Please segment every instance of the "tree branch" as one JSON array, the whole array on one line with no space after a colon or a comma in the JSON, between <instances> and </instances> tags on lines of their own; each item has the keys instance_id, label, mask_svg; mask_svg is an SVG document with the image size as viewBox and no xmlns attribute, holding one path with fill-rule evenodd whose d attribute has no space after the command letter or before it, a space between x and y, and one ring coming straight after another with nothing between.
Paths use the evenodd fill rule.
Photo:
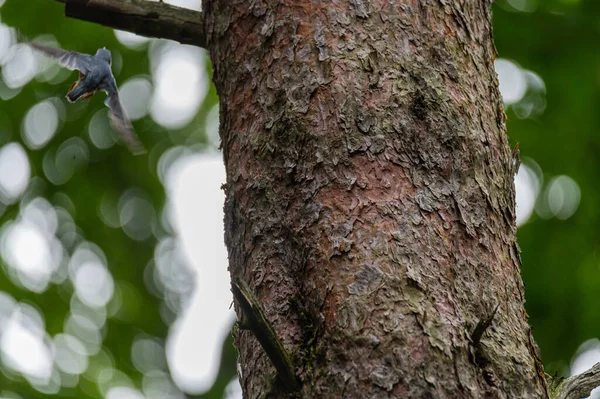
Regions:
<instances>
[{"instance_id":1,"label":"tree branch","mask_svg":"<svg viewBox=\"0 0 600 399\"><path fill-rule=\"evenodd\" d=\"M243 318L239 324L240 329L248 329L253 333L275 367L279 376L289 391L297 391L300 389L298 381L295 374L295 369L291 359L287 351L286 351L265 314L260 303L247 284L242 280L238 278L232 277L232 292L243 312Z\"/></svg>"},{"instance_id":2,"label":"tree branch","mask_svg":"<svg viewBox=\"0 0 600 399\"><path fill-rule=\"evenodd\" d=\"M113 28L130 32L149 37L163 38L177 41L183 44L188 44L202 47L205 45L202 12L181 8L164 3L141 0L56 0L65 3L65 16L96 23Z\"/></svg>"},{"instance_id":3,"label":"tree branch","mask_svg":"<svg viewBox=\"0 0 600 399\"><path fill-rule=\"evenodd\" d=\"M550 399L578 399L588 397L592 390L600 386L600 363L596 363L594 366L585 372L577 375L566 378L551 378L550 389Z\"/></svg>"}]
</instances>

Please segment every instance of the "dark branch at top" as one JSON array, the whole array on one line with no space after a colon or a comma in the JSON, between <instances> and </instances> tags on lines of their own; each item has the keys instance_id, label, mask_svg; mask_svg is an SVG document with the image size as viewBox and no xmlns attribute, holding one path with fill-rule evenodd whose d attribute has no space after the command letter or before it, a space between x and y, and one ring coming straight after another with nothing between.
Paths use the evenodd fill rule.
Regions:
<instances>
[{"instance_id":1,"label":"dark branch at top","mask_svg":"<svg viewBox=\"0 0 600 399\"><path fill-rule=\"evenodd\" d=\"M182 8L159 2L154 2L143 0L56 0L66 4L65 9L66 16L88 21L149 37L163 38L177 41L183 44L188 44L203 47L205 43L204 37L202 13L197 11Z\"/></svg>"}]
</instances>

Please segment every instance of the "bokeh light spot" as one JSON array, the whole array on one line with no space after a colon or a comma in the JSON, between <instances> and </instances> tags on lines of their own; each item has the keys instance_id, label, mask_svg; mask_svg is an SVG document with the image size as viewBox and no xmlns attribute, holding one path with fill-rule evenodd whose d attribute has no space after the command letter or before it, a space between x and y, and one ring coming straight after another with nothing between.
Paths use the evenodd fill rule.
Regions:
<instances>
[{"instance_id":1,"label":"bokeh light spot","mask_svg":"<svg viewBox=\"0 0 600 399\"><path fill-rule=\"evenodd\" d=\"M572 362L570 368L570 372L571 376L580 374L588 370L600 361L600 341L595 338L584 342L580 346L577 351L577 353ZM588 399L600 399L600 388L593 389Z\"/></svg>"},{"instance_id":2,"label":"bokeh light spot","mask_svg":"<svg viewBox=\"0 0 600 399\"><path fill-rule=\"evenodd\" d=\"M66 320L64 329L66 333L78 338L84 347L87 354L91 356L96 354L101 350L102 337L98 325L90 319L82 314L74 313L70 313Z\"/></svg>"},{"instance_id":3,"label":"bokeh light spot","mask_svg":"<svg viewBox=\"0 0 600 399\"><path fill-rule=\"evenodd\" d=\"M183 127L190 122L197 112L208 91L209 84L206 72L205 52L201 49L190 46L178 45L169 43L161 46L159 51L150 51L153 68L153 74L155 90L151 102L150 111L153 118L156 122L168 128L174 129Z\"/></svg>"},{"instance_id":4,"label":"bokeh light spot","mask_svg":"<svg viewBox=\"0 0 600 399\"><path fill-rule=\"evenodd\" d=\"M145 46L151 39L147 37L142 36L129 32L115 29L114 32L115 36L120 43L129 48L137 50L144 48Z\"/></svg>"},{"instance_id":5,"label":"bokeh light spot","mask_svg":"<svg viewBox=\"0 0 600 399\"><path fill-rule=\"evenodd\" d=\"M106 111L103 109L95 113L88 125L88 133L91 141L98 149L105 149L109 148L115 144L117 140L117 136L110 127L108 115Z\"/></svg>"},{"instance_id":6,"label":"bokeh light spot","mask_svg":"<svg viewBox=\"0 0 600 399\"><path fill-rule=\"evenodd\" d=\"M142 393L135 389L130 387L114 387L109 389L104 399L146 399Z\"/></svg>"},{"instance_id":7,"label":"bokeh light spot","mask_svg":"<svg viewBox=\"0 0 600 399\"><path fill-rule=\"evenodd\" d=\"M114 283L112 277L104 265L97 262L89 261L78 266L75 273L74 282L77 295L84 304L94 307L101 307L106 305L113 295L114 289Z\"/></svg>"},{"instance_id":8,"label":"bokeh light spot","mask_svg":"<svg viewBox=\"0 0 600 399\"><path fill-rule=\"evenodd\" d=\"M152 85L148 79L141 77L136 77L127 81L119 87L119 91L122 103L130 119L135 120L139 119L147 115L149 106L149 100L152 94Z\"/></svg>"},{"instance_id":9,"label":"bokeh light spot","mask_svg":"<svg viewBox=\"0 0 600 399\"><path fill-rule=\"evenodd\" d=\"M76 337L66 334L58 334L53 338L55 357L54 359L57 366L62 372L70 374L81 374L88 368L88 358L86 350L83 344Z\"/></svg>"},{"instance_id":10,"label":"bokeh light spot","mask_svg":"<svg viewBox=\"0 0 600 399\"><path fill-rule=\"evenodd\" d=\"M4 64L2 70L2 76L7 86L13 89L22 87L36 76L38 65L32 49L27 44L17 44L12 46L11 55L9 59Z\"/></svg>"},{"instance_id":11,"label":"bokeh light spot","mask_svg":"<svg viewBox=\"0 0 600 399\"><path fill-rule=\"evenodd\" d=\"M201 2L199 2L195 0L164 0L165 3L171 4L179 7L191 9L199 11L201 10Z\"/></svg>"},{"instance_id":12,"label":"bokeh light spot","mask_svg":"<svg viewBox=\"0 0 600 399\"><path fill-rule=\"evenodd\" d=\"M86 143L79 137L71 137L63 142L58 148L56 152L49 150L44 154L43 163L44 172L49 181L55 185L61 185L67 182L73 175L75 171L86 166L89 159L89 151Z\"/></svg>"},{"instance_id":13,"label":"bokeh light spot","mask_svg":"<svg viewBox=\"0 0 600 399\"><path fill-rule=\"evenodd\" d=\"M15 37L14 30L6 25L0 23L0 65L4 64L9 56L9 52L11 48L15 42ZM2 4L3 0L0 0L0 5Z\"/></svg>"},{"instance_id":14,"label":"bokeh light spot","mask_svg":"<svg viewBox=\"0 0 600 399\"><path fill-rule=\"evenodd\" d=\"M161 277L159 281L167 287L165 301L169 304L170 292L174 292L178 289L174 279L166 275L167 265L181 262L185 264L189 261L196 275L196 279L190 299L186 301L177 321L173 325L167 341L167 356L175 383L186 392L201 393L210 388L216 376L217 364L221 354L222 339L230 328L234 318L233 312L228 309L232 299L228 291L229 277L226 272L226 252L223 237L222 211L224 194L220 187L221 183L225 181L225 172L221 156L215 152L209 155L183 155L177 160L171 163L166 174L167 189L172 207L173 224L181 242L163 240L157 248L155 256L156 269ZM172 254L183 252L174 249L182 245L185 258L178 262L167 261L176 257ZM203 321L207 317L211 317L213 328L207 329ZM198 201L202 201L205 206L197 207Z\"/></svg>"},{"instance_id":15,"label":"bokeh light spot","mask_svg":"<svg viewBox=\"0 0 600 399\"><path fill-rule=\"evenodd\" d=\"M134 365L140 372L145 373L154 370L166 370L166 358L164 346L157 338L146 337L142 336L135 339L132 348L132 360Z\"/></svg>"},{"instance_id":16,"label":"bokeh light spot","mask_svg":"<svg viewBox=\"0 0 600 399\"><path fill-rule=\"evenodd\" d=\"M12 203L23 193L28 184L30 176L30 164L26 153L22 146L17 143L9 143L0 149L0 200L4 203Z\"/></svg>"},{"instance_id":17,"label":"bokeh light spot","mask_svg":"<svg viewBox=\"0 0 600 399\"><path fill-rule=\"evenodd\" d=\"M518 102L524 95L527 89L527 82L522 70L518 65L508 60L499 58L495 62L495 68L498 75L500 91L502 95L504 103L508 105Z\"/></svg>"},{"instance_id":18,"label":"bokeh light spot","mask_svg":"<svg viewBox=\"0 0 600 399\"><path fill-rule=\"evenodd\" d=\"M567 219L573 215L579 206L580 198L580 190L578 184L571 178L565 175L561 175L552 179L549 183L546 193L546 197L549 210L556 217L563 220Z\"/></svg>"},{"instance_id":19,"label":"bokeh light spot","mask_svg":"<svg viewBox=\"0 0 600 399\"><path fill-rule=\"evenodd\" d=\"M522 163L515 178L516 204L516 220L517 226L521 226L527 222L533 213L535 206L541 187L541 169L531 160L527 160Z\"/></svg>"},{"instance_id":20,"label":"bokeh light spot","mask_svg":"<svg viewBox=\"0 0 600 399\"><path fill-rule=\"evenodd\" d=\"M37 104L30 108L25 117L23 127L23 139L28 146L33 149L38 149L44 146L54 135L58 127L59 119L57 111L52 101L46 100Z\"/></svg>"},{"instance_id":21,"label":"bokeh light spot","mask_svg":"<svg viewBox=\"0 0 600 399\"><path fill-rule=\"evenodd\" d=\"M239 380L238 378L235 378L229 382L225 389L224 395L224 399L238 399L243 397L242 393L242 389L240 385Z\"/></svg>"},{"instance_id":22,"label":"bokeh light spot","mask_svg":"<svg viewBox=\"0 0 600 399\"><path fill-rule=\"evenodd\" d=\"M144 374L143 381L143 390L147 399L185 399L185 397L181 391L174 385L168 374L162 371L155 370Z\"/></svg>"},{"instance_id":23,"label":"bokeh light spot","mask_svg":"<svg viewBox=\"0 0 600 399\"><path fill-rule=\"evenodd\" d=\"M50 349L45 341L45 335L44 331L36 326L37 323L28 322L27 316L17 310L13 314L7 325L3 326L3 331L0 341L0 347L2 354L2 360L7 366L29 378L31 382L44 383L48 383L52 375L52 356Z\"/></svg>"},{"instance_id":24,"label":"bokeh light spot","mask_svg":"<svg viewBox=\"0 0 600 399\"><path fill-rule=\"evenodd\" d=\"M206 117L205 124L205 129L208 140L212 147L216 149L220 147L221 142L219 132L219 119L220 115L219 114L220 110L218 102L217 104L213 106L209 112Z\"/></svg>"},{"instance_id":25,"label":"bokeh light spot","mask_svg":"<svg viewBox=\"0 0 600 399\"><path fill-rule=\"evenodd\" d=\"M132 189L125 192L120 199L118 205L120 223L125 233L134 240L142 241L150 237L152 233L152 228L156 220L156 213L148 195L139 189Z\"/></svg>"},{"instance_id":26,"label":"bokeh light spot","mask_svg":"<svg viewBox=\"0 0 600 399\"><path fill-rule=\"evenodd\" d=\"M7 275L17 283L34 292L41 292L46 289L51 279L52 275L59 266L63 258L63 248L59 241L53 235L56 228L55 212L48 210L47 214L38 213L47 208L42 205L49 205L37 198L28 204L22 211L22 216L19 221L7 223L3 228L0 237L0 246L3 258L12 269Z\"/></svg>"},{"instance_id":27,"label":"bokeh light spot","mask_svg":"<svg viewBox=\"0 0 600 399\"><path fill-rule=\"evenodd\" d=\"M536 1L528 0L505 0L515 11L524 12L532 12L536 10L537 8L538 3Z\"/></svg>"}]
</instances>

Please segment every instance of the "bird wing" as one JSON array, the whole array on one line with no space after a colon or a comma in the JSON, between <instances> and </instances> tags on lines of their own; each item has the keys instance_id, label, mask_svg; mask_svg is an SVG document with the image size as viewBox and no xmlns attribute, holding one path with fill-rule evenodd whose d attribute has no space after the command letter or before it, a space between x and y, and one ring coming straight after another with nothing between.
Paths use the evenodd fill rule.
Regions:
<instances>
[{"instance_id":1,"label":"bird wing","mask_svg":"<svg viewBox=\"0 0 600 399\"><path fill-rule=\"evenodd\" d=\"M89 61L90 55L84 54L78 52L65 50L46 46L36 43L30 41L29 45L49 56L58 60L59 65L71 70L80 70L84 75L88 74L90 65Z\"/></svg>"},{"instance_id":2,"label":"bird wing","mask_svg":"<svg viewBox=\"0 0 600 399\"><path fill-rule=\"evenodd\" d=\"M137 136L120 100L116 84L114 84L104 90L108 96L104 103L109 107L109 113L111 125L114 130L121 135L131 151L135 155L139 155L147 152Z\"/></svg>"}]
</instances>

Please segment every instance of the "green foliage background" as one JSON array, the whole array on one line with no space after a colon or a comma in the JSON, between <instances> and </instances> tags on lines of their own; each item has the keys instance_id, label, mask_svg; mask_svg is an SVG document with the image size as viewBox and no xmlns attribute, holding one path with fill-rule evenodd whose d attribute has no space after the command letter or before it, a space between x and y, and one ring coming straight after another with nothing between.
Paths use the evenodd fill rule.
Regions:
<instances>
[{"instance_id":1,"label":"green foliage background","mask_svg":"<svg viewBox=\"0 0 600 399\"><path fill-rule=\"evenodd\" d=\"M519 231L528 313L548 371L564 372L581 342L600 336L600 313L597 302L600 289L599 229L600 215L600 56L600 2L593 0L518 1L536 10L522 13L510 5L516 1L498 0L494 8L495 39L499 57L511 60L541 76L546 86L544 113L521 119L512 106L507 108L509 134L513 143L520 142L521 157L534 159L542 170L545 184L552 176L569 175L581 188L581 202L575 214L566 220L533 216ZM164 340L169 327L160 316L159 309L162 299L148 292L143 276L159 238L170 233L165 228L143 242L131 240L121 229L107 227L99 216L99 201L105 193L116 198L129 187L138 187L148 193L158 216L164 206L165 192L157 173L157 163L164 150L177 145L193 146L200 152L207 144L203 120L218 99L213 87L192 122L178 131L167 131L147 117L134 123L143 141L151 150L147 156L133 157L121 145L100 151L88 142L86 127L94 113L103 107L103 95L97 96L83 106L69 104L65 110L71 116L43 150L28 150L33 176L39 177L35 193L55 203L58 193L66 194L74 204L73 217L83 236L103 249L116 285L129 287L125 312L119 317L108 317L103 347L113 355L114 367L126 374L140 387L142 375L131 362L131 342L141 332ZM147 50L135 51L120 45L110 28L63 17L63 4L49 0L6 0L0 11L0 20L29 37L52 33L63 47L89 53L103 46L121 54L124 64L116 77L118 82L150 73ZM63 98L69 83L54 85L33 80L15 97L0 103L0 146L10 142L22 142L20 127L26 111L42 99L54 96ZM43 312L48 334L61 333L73 290L70 282L52 286L40 295L14 285L0 274L0 289L20 301L31 304ZM67 183L56 187L46 180L43 170L43 158L46 151L55 151L68 137L79 136L89 143L90 158L85 167L79 168ZM226 384L235 376L235 358L229 337L224 337L222 366L217 382L202 398L221 398ZM0 368L0 392L8 390L30 399L47 397L17 375L3 373L6 368ZM82 378L76 388L63 388L58 395L83 399L101 397L93 381ZM0 217L3 224L17 217L21 206L18 202L7 207Z\"/></svg>"},{"instance_id":2,"label":"green foliage background","mask_svg":"<svg viewBox=\"0 0 600 399\"><path fill-rule=\"evenodd\" d=\"M133 124L150 153L142 156L133 157L124 146L116 145L107 150L99 150L90 143L87 128L90 119L97 111L105 108L103 94L98 94L86 103L66 105L66 111L69 117L49 143L42 150L28 151L33 176L39 176L44 183L36 189L35 195L41 195L53 203L57 193L66 194L74 204L73 218L85 239L98 245L104 252L116 286L125 287L121 290L123 307L116 317L109 317L106 323L103 346L112 356L115 368L129 376L137 386L141 388L142 374L134 366L131 357L131 347L134 337L143 334L164 339L169 327L162 319L159 310L162 300L149 292L145 283L144 272L152 260L158 239L171 233L160 227L158 233L143 241L134 241L119 228L111 228L104 224L100 216L100 200L106 194L116 201L124 191L133 187L139 188L149 194L157 215L161 214L165 201L165 191L157 172L157 165L161 155L165 150L178 145L192 146L200 152L207 146L204 124L205 115L218 101L212 86L193 121L179 131L167 130L146 117ZM115 63L119 52L123 60L120 72L114 74L119 84L134 76L150 74L148 54L145 46L139 52L123 46L116 39L112 29L64 17L64 4L48 0L8 0L0 9L0 18L3 23L17 29L25 36L31 38L48 34L53 35L64 48L92 54L101 46L112 50ZM48 97L63 98L72 81L77 80L76 72L71 72L71 79L55 85L34 80L27 84L17 96L7 101L0 102L0 146L13 141L24 143L20 134L22 121L27 111L35 104ZM0 290L9 293L17 300L32 304L44 314L48 334L52 335L62 332L74 287L69 282L52 286L40 295L15 286L0 273ZM68 182L59 186L52 185L44 176L43 158L46 151L55 151L68 137L79 136L88 143L90 158L85 167L79 168ZM222 398L226 384L235 376L235 354L229 337L223 337L225 341L221 371L212 389L200 398ZM46 397L17 375L7 376L0 372L0 390L15 392L28 399ZM98 387L91 381L81 377L78 388L63 388L59 394L66 397L87 398L101 397ZM20 209L19 202L7 208L1 217L3 222L16 218ZM90 368L94 368L94 361L100 367L105 360L91 357Z\"/></svg>"},{"instance_id":3,"label":"green foliage background","mask_svg":"<svg viewBox=\"0 0 600 399\"><path fill-rule=\"evenodd\" d=\"M574 215L564 221L556 218L545 219L535 215L518 230L518 241L522 250L522 272L526 288L526 307L536 340L540 347L547 372L564 372L581 342L600 336L600 310L598 296L600 292L600 259L598 255L600 234L600 93L600 2L589 0L528 1L538 8L533 12L511 12L508 1L498 1L494 9L494 35L499 56L516 62L524 68L535 72L544 80L546 87L546 107L543 115L521 120L510 106L507 110L508 119L508 133L513 143L520 142L521 157L531 157L542 169L545 184L554 176L567 175L576 181L581 191L581 202Z\"/></svg>"}]
</instances>

